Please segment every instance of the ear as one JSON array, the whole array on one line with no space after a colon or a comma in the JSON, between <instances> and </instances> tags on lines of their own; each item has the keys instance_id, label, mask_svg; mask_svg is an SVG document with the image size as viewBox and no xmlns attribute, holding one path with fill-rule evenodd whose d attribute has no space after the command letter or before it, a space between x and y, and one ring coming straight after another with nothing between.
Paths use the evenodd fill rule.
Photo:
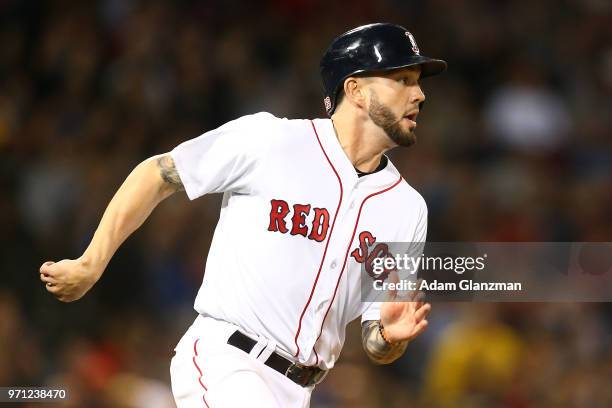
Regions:
<instances>
[{"instance_id":1,"label":"ear","mask_svg":"<svg viewBox=\"0 0 612 408\"><path fill-rule=\"evenodd\" d=\"M357 107L361 108L365 108L366 104L366 94L365 83L364 78L348 77L344 82L344 88L343 88L345 97L350 103Z\"/></svg>"}]
</instances>

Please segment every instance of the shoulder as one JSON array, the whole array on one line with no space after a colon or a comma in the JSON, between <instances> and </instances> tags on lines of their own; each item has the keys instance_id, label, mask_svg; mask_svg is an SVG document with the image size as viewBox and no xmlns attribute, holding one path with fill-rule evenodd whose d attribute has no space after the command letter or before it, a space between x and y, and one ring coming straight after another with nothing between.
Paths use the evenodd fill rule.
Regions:
<instances>
[{"instance_id":1,"label":"shoulder","mask_svg":"<svg viewBox=\"0 0 612 408\"><path fill-rule=\"evenodd\" d=\"M389 169L388 170L401 179L395 190L403 207L407 205L412 209L418 209L419 213L426 215L428 210L426 202L423 196L401 176L397 169L389 159L388 165Z\"/></svg>"},{"instance_id":2,"label":"shoulder","mask_svg":"<svg viewBox=\"0 0 612 408\"><path fill-rule=\"evenodd\" d=\"M309 119L279 117L267 112L261 112L242 117L241 119L248 128L266 138L272 143L277 144L276 148L293 147L297 144L309 143L315 139L315 135L317 131L313 120Z\"/></svg>"},{"instance_id":3,"label":"shoulder","mask_svg":"<svg viewBox=\"0 0 612 408\"><path fill-rule=\"evenodd\" d=\"M259 112L242 116L227 122L211 132L212 133L233 140L233 143L239 143L242 147L257 146L263 144L274 143L276 136L282 133L281 127L284 120L275 116L268 112Z\"/></svg>"},{"instance_id":4,"label":"shoulder","mask_svg":"<svg viewBox=\"0 0 612 408\"><path fill-rule=\"evenodd\" d=\"M400 190L405 197L409 201L413 204L427 211L427 205L425 200L421 194L404 179L402 179L399 186Z\"/></svg>"},{"instance_id":5,"label":"shoulder","mask_svg":"<svg viewBox=\"0 0 612 408\"><path fill-rule=\"evenodd\" d=\"M256 130L263 130L275 132L273 131L278 131L282 133L283 130L295 132L300 130L312 132L312 121L308 119L291 119L284 117L278 117L271 113L264 111L243 116L242 116L232 121L228 122L223 126L243 126L249 128L251 131Z\"/></svg>"},{"instance_id":6,"label":"shoulder","mask_svg":"<svg viewBox=\"0 0 612 408\"><path fill-rule=\"evenodd\" d=\"M227 130L221 132L234 134L239 140L235 140L235 143L252 152L257 152L263 157L281 156L292 157L297 154L306 154L308 145L316 143L313 128L312 121L308 119L291 119L278 117L268 112L260 112L240 117L223 125Z\"/></svg>"},{"instance_id":7,"label":"shoulder","mask_svg":"<svg viewBox=\"0 0 612 408\"><path fill-rule=\"evenodd\" d=\"M296 125L310 123L311 120L307 119L291 119L284 117L279 117L269 112L262 111L260 112L254 113L242 116L236 119L236 121L255 122L273 123L280 124L291 124Z\"/></svg>"},{"instance_id":8,"label":"shoulder","mask_svg":"<svg viewBox=\"0 0 612 408\"><path fill-rule=\"evenodd\" d=\"M426 202L422 195L414 188L403 178L399 186L399 191L402 195L402 202L419 218L427 218L428 210Z\"/></svg>"},{"instance_id":9,"label":"shoulder","mask_svg":"<svg viewBox=\"0 0 612 408\"><path fill-rule=\"evenodd\" d=\"M283 120L279 118L268 112L259 112L257 113L249 114L237 118L224 124L222 127L232 127L243 126L248 127L252 130L254 130L253 126L258 127L266 127L271 126Z\"/></svg>"}]
</instances>

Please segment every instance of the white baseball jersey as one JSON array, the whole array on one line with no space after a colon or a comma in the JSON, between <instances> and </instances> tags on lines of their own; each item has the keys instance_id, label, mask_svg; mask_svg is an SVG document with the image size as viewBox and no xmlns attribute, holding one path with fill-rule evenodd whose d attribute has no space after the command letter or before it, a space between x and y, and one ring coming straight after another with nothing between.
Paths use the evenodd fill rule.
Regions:
<instances>
[{"instance_id":1,"label":"white baseball jersey","mask_svg":"<svg viewBox=\"0 0 612 408\"><path fill-rule=\"evenodd\" d=\"M204 279L195 302L196 312L240 326L245 332L274 340L279 348L304 364L330 369L338 358L344 342L346 325L360 315L364 321L380 319L380 304L361 302L360 266L377 242L391 241L420 242L425 241L427 209L423 198L405 182L391 162L378 172L359 177L339 143L330 119L300 120L279 119L268 113L259 113L240 118L177 146L171 153L187 194L191 200L208 193L224 192L219 221L214 234L205 269Z\"/></svg>"}]
</instances>

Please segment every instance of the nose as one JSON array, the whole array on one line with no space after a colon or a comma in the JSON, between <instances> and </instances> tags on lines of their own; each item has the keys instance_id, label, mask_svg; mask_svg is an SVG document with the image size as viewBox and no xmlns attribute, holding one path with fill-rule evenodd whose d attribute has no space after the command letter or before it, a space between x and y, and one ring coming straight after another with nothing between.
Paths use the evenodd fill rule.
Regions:
<instances>
[{"instance_id":1,"label":"nose","mask_svg":"<svg viewBox=\"0 0 612 408\"><path fill-rule=\"evenodd\" d=\"M419 85L416 85L414 89L413 93L411 96L411 103L416 105L424 102L426 98L424 93Z\"/></svg>"}]
</instances>

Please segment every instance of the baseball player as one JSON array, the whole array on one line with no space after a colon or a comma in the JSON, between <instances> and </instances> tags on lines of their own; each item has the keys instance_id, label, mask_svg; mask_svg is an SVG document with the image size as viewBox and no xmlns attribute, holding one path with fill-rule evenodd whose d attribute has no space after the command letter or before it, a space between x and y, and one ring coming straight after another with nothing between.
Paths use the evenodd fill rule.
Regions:
<instances>
[{"instance_id":1,"label":"baseball player","mask_svg":"<svg viewBox=\"0 0 612 408\"><path fill-rule=\"evenodd\" d=\"M132 171L110 202L88 248L79 259L43 263L39 274L48 291L64 302L80 299L100 278L112 256L125 239L141 225L160 201L181 190L192 200L209 193L223 193L221 211L206 264L204 280L194 303L198 316L176 346L170 369L174 396L178 407L308 407L313 388L324 378L340 356L347 324L360 316L362 323L362 341L365 351L375 363L391 363L403 353L408 342L425 329L430 305L417 298L410 302L362 302L360 294L360 269L378 243L386 241L423 242L426 236L427 210L424 200L401 176L384 153L397 146L409 146L416 142L417 115L425 97L419 85L420 78L440 73L446 69L446 62L422 56L413 35L401 26L382 23L360 26L337 37L323 55L320 66L326 95L324 101L329 119L299 120L280 119L266 112L244 116L177 146L171 152L146 159Z\"/></svg>"}]
</instances>

